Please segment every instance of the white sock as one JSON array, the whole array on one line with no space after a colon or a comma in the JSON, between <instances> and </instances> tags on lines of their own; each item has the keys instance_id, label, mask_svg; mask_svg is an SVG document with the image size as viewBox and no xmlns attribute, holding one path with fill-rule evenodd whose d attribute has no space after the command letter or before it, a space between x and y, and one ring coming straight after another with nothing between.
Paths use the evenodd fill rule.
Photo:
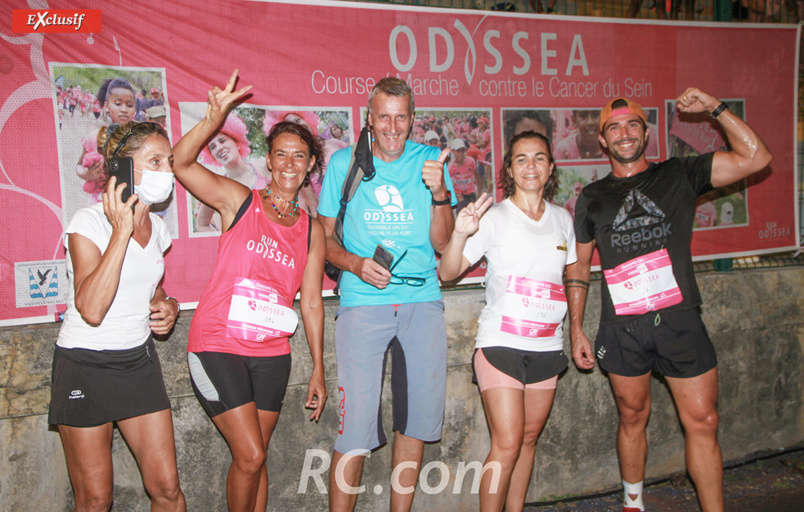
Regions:
<instances>
[{"instance_id":1,"label":"white sock","mask_svg":"<svg viewBox=\"0 0 804 512\"><path fill-rule=\"evenodd\" d=\"M636 508L641 511L645 511L642 497L643 485L643 481L636 483L629 483L623 480L624 496L624 507Z\"/></svg>"}]
</instances>

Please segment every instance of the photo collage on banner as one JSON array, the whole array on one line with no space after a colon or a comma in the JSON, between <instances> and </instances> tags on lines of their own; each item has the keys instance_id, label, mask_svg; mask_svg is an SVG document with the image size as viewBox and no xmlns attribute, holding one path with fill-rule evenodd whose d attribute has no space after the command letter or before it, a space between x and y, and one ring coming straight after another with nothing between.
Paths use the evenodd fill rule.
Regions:
<instances>
[{"instance_id":1,"label":"photo collage on banner","mask_svg":"<svg viewBox=\"0 0 804 512\"><path fill-rule=\"evenodd\" d=\"M164 68L140 68L50 63L50 74L53 87L54 112L58 146L63 222L65 228L77 210L99 202L105 190L106 176L103 170L103 149L96 146L99 129L114 123L122 125L131 122L154 122L161 125L170 136L169 109ZM151 211L164 219L173 238L179 237L175 192L166 202L152 206Z\"/></svg>"},{"instance_id":2,"label":"photo collage on banner","mask_svg":"<svg viewBox=\"0 0 804 512\"><path fill-rule=\"evenodd\" d=\"M599 147L599 111L610 98L626 96L643 105L649 132L645 155L649 163L726 148L725 136L708 116L678 115L674 101L686 87L699 87L724 101L767 141L773 141L771 166L742 183L709 193L698 204L690 252L698 260L759 255L795 250L799 245L796 121L799 27L759 24L671 25L578 17L542 18L513 13L335 2L220 2L227 9L236 7L237 17L201 10L191 2L167 0L163 9L172 19L193 20L186 30L175 31L169 21L154 24L153 16L127 2L103 4L103 32L81 36L57 33L10 38L3 42L14 69L0 78L0 201L8 211L1 229L13 243L0 248L0 322L50 321L64 309L68 290L63 232L78 209L98 203L104 191L101 152L97 146L98 129L113 123L153 121L164 125L173 144L203 117L206 105L204 93L239 69L239 85L254 84L247 102L237 106L221 131L198 156L203 166L255 188L267 185L271 178L266 165L266 129L281 119L304 123L323 141L328 155L355 142L371 89L384 75L405 79L416 97L411 139L453 151L447 165L459 210L486 191L500 203L499 172L512 134L532 128L548 137L559 171L559 187L551 201L573 212L580 190L610 173L608 155ZM199 299L216 260L221 224L219 215L191 196L177 181L174 196L154 209L163 216L174 242L166 256L165 288L180 290L180 300L190 308ZM606 45L614 33L644 43L630 59L612 59ZM300 193L300 207L315 214L322 177L312 176L312 186ZM278 24L267 33L242 19L305 20ZM141 42L166 33L170 49ZM237 59L209 59L211 53L234 48ZM671 48L685 59L655 59L655 54ZM263 44L241 46L231 39L232 32ZM296 52L280 51L289 39ZM331 44L320 54L321 38ZM324 281L325 294L335 285Z\"/></svg>"},{"instance_id":3,"label":"photo collage on banner","mask_svg":"<svg viewBox=\"0 0 804 512\"><path fill-rule=\"evenodd\" d=\"M310 129L315 136L321 139L325 152L324 171L333 152L351 145L353 140L351 113L351 108L305 108L242 105L230 112L224 125L201 152L197 161L212 171L231 178L252 189L261 189L271 184L271 174L267 167L266 156L268 151L266 138L271 129L277 122L288 121L304 125ZM220 215L187 192L186 194L188 231L191 237L220 236ZM302 189L299 194L299 207L315 217L324 173L310 176L310 186ZM182 133L185 134L204 117L207 103L180 103Z\"/></svg>"},{"instance_id":4,"label":"photo collage on banner","mask_svg":"<svg viewBox=\"0 0 804 512\"><path fill-rule=\"evenodd\" d=\"M452 213L456 216L461 209L485 192L494 197L498 178L494 166L495 156L493 150L494 131L492 109L488 108L462 109L434 109L418 108L415 113L410 139L416 142L441 148L451 148L451 155L447 162L447 167L453 187L457 204ZM484 257L465 274L462 283L481 282L486 271L486 262Z\"/></svg>"},{"instance_id":5,"label":"photo collage on banner","mask_svg":"<svg viewBox=\"0 0 804 512\"><path fill-rule=\"evenodd\" d=\"M492 154L492 146L491 109L462 110L448 109L435 110L418 109L415 114L413 127L410 138L415 142L442 148L450 148L452 153L447 163L448 170L456 196L457 206L454 210L455 215L469 203L474 201L484 192L493 193L495 181Z\"/></svg>"},{"instance_id":6,"label":"photo collage on banner","mask_svg":"<svg viewBox=\"0 0 804 512\"><path fill-rule=\"evenodd\" d=\"M728 151L729 147L717 122L708 114L678 114L675 100L667 100L666 104L667 120L667 139L668 157L684 157L695 156L714 151ZM748 190L746 180L741 180L731 185L713 190L702 196L698 199L694 224L694 230L699 230L745 226L749 225ZM731 111L745 121L745 99L723 99Z\"/></svg>"}]
</instances>

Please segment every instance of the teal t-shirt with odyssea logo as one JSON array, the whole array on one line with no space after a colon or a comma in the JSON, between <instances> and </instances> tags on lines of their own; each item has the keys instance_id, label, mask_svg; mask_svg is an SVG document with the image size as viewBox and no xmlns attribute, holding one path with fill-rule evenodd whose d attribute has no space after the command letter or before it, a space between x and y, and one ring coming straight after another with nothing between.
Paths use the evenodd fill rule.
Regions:
<instances>
[{"instance_id":1,"label":"teal t-shirt with odyssea logo","mask_svg":"<svg viewBox=\"0 0 804 512\"><path fill-rule=\"evenodd\" d=\"M394 255L394 263L407 251L406 255L393 270L394 275L425 278L424 286L412 286L405 284L390 284L382 290L364 282L354 274L344 271L340 282L341 306L397 304L438 300L441 296L436 270L436 258L429 236L432 195L422 180L421 171L425 160L437 160L441 153L440 149L407 141L402 155L393 162L387 163L375 157L373 161L376 171L374 178L359 185L353 198L348 204L343 226L344 246L348 251L363 257L372 257L378 244ZM318 210L319 215L335 218L339 212L342 187L348 171L352 147L339 150L332 155L324 178ZM454 194L452 184L445 165L444 178L447 188Z\"/></svg>"}]
</instances>

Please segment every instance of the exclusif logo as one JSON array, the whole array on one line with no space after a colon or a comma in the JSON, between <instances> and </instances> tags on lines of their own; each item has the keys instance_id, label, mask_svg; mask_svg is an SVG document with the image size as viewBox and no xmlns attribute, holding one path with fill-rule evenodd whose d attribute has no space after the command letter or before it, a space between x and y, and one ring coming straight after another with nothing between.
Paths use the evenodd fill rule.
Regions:
<instances>
[{"instance_id":1,"label":"exclusif logo","mask_svg":"<svg viewBox=\"0 0 804 512\"><path fill-rule=\"evenodd\" d=\"M101 33L101 10L83 9L51 9L47 10L23 9L12 9L12 32L17 33L73 33L77 32L90 33Z\"/></svg>"}]
</instances>

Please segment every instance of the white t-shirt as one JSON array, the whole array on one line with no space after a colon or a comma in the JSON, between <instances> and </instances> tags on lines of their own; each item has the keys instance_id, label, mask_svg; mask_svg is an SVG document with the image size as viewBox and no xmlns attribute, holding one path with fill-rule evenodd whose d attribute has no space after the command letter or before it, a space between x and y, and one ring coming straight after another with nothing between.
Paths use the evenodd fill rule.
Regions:
<instances>
[{"instance_id":1,"label":"white t-shirt","mask_svg":"<svg viewBox=\"0 0 804 512\"><path fill-rule=\"evenodd\" d=\"M94 350L124 350L142 345L150 334L149 320L150 314L150 303L157 287L164 274L164 253L171 244L171 238L167 227L161 218L151 212L150 217L152 228L151 238L144 249L134 240L130 238L122 268L117 293L106 315L99 326L91 326L85 322L75 307L74 271L69 250L66 259L68 282L67 309L57 342L58 346L66 348L82 348ZM71 220L64 235L64 243L67 248L69 234L79 234L89 239L104 253L108 245L113 230L103 211L102 202L77 211Z\"/></svg>"},{"instance_id":2,"label":"white t-shirt","mask_svg":"<svg viewBox=\"0 0 804 512\"><path fill-rule=\"evenodd\" d=\"M491 209L481 218L478 232L468 239L463 254L472 265L485 255L488 263L486 275L486 303L479 320L475 348L500 346L529 351L553 351L563 349L563 321L567 308L562 276L565 266L577 261L572 217L565 209L548 203L540 221L534 221L512 203L510 197Z\"/></svg>"}]
</instances>

